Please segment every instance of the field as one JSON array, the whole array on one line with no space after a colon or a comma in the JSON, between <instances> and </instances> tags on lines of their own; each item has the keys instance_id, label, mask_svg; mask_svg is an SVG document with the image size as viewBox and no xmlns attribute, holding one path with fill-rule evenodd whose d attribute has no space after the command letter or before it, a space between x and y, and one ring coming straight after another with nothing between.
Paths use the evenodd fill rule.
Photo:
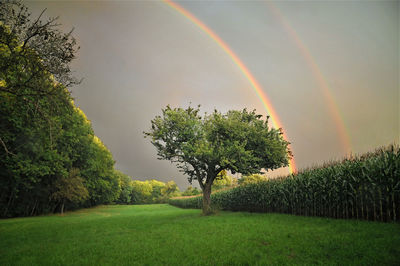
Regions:
<instances>
[{"instance_id":1,"label":"field","mask_svg":"<svg viewBox=\"0 0 400 266\"><path fill-rule=\"evenodd\" d=\"M188 209L180 209L172 206L159 204L128 206L117 205L103 206L71 212L67 212L64 216L56 215L0 220L0 265L248 265L274 265L291 264L308 265L312 264L349 265L396 265L400 260L400 224L296 216L281 214L267 214L239 212L220 212L214 216L200 216L200 210Z\"/></svg>"}]
</instances>

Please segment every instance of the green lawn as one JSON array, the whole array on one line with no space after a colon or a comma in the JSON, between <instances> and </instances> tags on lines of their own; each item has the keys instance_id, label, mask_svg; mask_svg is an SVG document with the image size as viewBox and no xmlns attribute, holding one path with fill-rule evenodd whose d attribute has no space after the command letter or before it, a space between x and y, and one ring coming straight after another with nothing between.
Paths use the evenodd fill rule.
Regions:
<instances>
[{"instance_id":1,"label":"green lawn","mask_svg":"<svg viewBox=\"0 0 400 266\"><path fill-rule=\"evenodd\" d=\"M308 265L312 264L355 265L394 265L400 263L400 225L360 221L352 221L274 214L263 214L236 212L221 212L214 216L200 216L200 210L188 210L166 205L120 206L116 205L86 209L68 213L64 216L57 215L0 220L0 265L181 265L266 265L299 264Z\"/></svg>"}]
</instances>

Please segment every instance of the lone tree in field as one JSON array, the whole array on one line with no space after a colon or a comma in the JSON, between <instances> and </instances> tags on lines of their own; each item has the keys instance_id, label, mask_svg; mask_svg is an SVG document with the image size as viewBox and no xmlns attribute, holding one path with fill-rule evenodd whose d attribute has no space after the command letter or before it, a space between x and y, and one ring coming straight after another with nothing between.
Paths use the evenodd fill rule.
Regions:
<instances>
[{"instance_id":1,"label":"lone tree in field","mask_svg":"<svg viewBox=\"0 0 400 266\"><path fill-rule=\"evenodd\" d=\"M268 170L288 166L289 159L292 155L288 147L289 143L283 139L283 134L281 129L268 128L268 117L264 122L261 115L257 115L254 111L250 112L245 109L241 111L228 111L225 115L216 110L210 115L199 116L199 107L195 108L189 107L185 109L167 107L162 110L162 116L156 116L151 122L151 130L144 133L146 137L151 137L153 145L157 148L159 159L166 160L176 163L181 172L186 174L190 183L196 179L203 191L203 214L211 214L210 202L211 187L218 174L223 170L228 170L234 173L240 173L246 175L256 173L260 173L262 169Z\"/></svg>"}]
</instances>

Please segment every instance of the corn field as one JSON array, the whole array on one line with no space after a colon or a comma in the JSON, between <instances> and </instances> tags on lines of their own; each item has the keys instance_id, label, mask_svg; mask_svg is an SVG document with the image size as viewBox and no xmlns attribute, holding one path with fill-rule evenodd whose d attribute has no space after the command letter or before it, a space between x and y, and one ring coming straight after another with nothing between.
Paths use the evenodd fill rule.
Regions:
<instances>
[{"instance_id":1,"label":"corn field","mask_svg":"<svg viewBox=\"0 0 400 266\"><path fill-rule=\"evenodd\" d=\"M243 211L271 212L286 213L295 215L316 216L346 219L358 219L388 222L400 220L400 151L398 146L392 145L360 156L353 156L338 162L327 163L322 166L307 169L292 175L237 187L233 189L212 194L211 198L212 204L218 208L226 210ZM201 197L186 199L170 199L170 204L186 208L201 208Z\"/></svg>"}]
</instances>

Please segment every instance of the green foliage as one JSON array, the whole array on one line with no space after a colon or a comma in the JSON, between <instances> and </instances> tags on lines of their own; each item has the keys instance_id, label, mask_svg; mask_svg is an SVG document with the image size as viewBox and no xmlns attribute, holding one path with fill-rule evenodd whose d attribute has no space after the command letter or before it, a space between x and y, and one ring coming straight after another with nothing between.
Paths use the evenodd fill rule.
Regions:
<instances>
[{"instance_id":1,"label":"green foliage","mask_svg":"<svg viewBox=\"0 0 400 266\"><path fill-rule=\"evenodd\" d=\"M156 116L151 122L151 128L149 132L145 132L145 136L151 138L152 143L157 149L159 159L168 160L177 164L178 168L187 175L189 183L196 179L203 191L203 211L205 215L209 212L211 187L220 172L224 170L234 173L250 174L258 173L263 169L274 169L287 166L291 155L287 141L284 140L282 131L268 127L268 117L264 122L261 115L257 115L254 111L250 112L245 109L240 111L228 111L225 115L216 110L210 115L199 116L199 108L189 107L185 109L167 107L162 110L162 116Z\"/></svg>"},{"instance_id":2,"label":"green foliage","mask_svg":"<svg viewBox=\"0 0 400 266\"><path fill-rule=\"evenodd\" d=\"M150 181L142 181L134 180L133 183L132 198L132 202L135 204L139 204L148 203L152 202L153 197L152 196L153 189L151 184Z\"/></svg>"},{"instance_id":3,"label":"green foliage","mask_svg":"<svg viewBox=\"0 0 400 266\"><path fill-rule=\"evenodd\" d=\"M121 172L122 171L115 170L114 174L116 175L119 180L120 188L120 194L118 198L117 203L124 204L130 204L131 202L133 187L133 181L130 176L127 175Z\"/></svg>"},{"instance_id":4,"label":"green foliage","mask_svg":"<svg viewBox=\"0 0 400 266\"><path fill-rule=\"evenodd\" d=\"M164 199L167 198L174 197L180 195L180 191L178 186L177 185L174 181L170 181L165 184L166 185L162 188L161 193L161 194L164 198L163 202L168 202Z\"/></svg>"},{"instance_id":5,"label":"green foliage","mask_svg":"<svg viewBox=\"0 0 400 266\"><path fill-rule=\"evenodd\" d=\"M180 195L179 194L179 189L174 181L170 181L166 183L159 181L155 180L151 180L141 181L136 180L132 182L132 199L131 203L136 204L164 203L167 202L168 198Z\"/></svg>"},{"instance_id":6,"label":"green foliage","mask_svg":"<svg viewBox=\"0 0 400 266\"><path fill-rule=\"evenodd\" d=\"M71 168L68 178L61 177L56 181L54 186L57 190L51 195L53 199L63 201L67 200L74 203L78 203L82 202L87 199L89 195L87 190L83 183L83 179L79 175L79 169Z\"/></svg>"},{"instance_id":7,"label":"green foliage","mask_svg":"<svg viewBox=\"0 0 400 266\"><path fill-rule=\"evenodd\" d=\"M219 192L211 195L211 203L225 210L242 211L275 212L311 216L318 216L349 219L360 219L380 221L399 221L400 217L400 151L399 147L392 145L385 148L379 149L374 152L355 157L348 158L340 162L332 162L321 167L311 168L290 176L243 185L230 190ZM169 200L170 204L185 208L201 208L202 202L200 197L192 198L174 198Z\"/></svg>"},{"instance_id":8,"label":"green foliage","mask_svg":"<svg viewBox=\"0 0 400 266\"><path fill-rule=\"evenodd\" d=\"M166 184L163 182L155 180L150 180L149 182L152 188L152 192L151 195L152 197L151 202L157 202L162 196L162 189L164 189Z\"/></svg>"},{"instance_id":9,"label":"green foliage","mask_svg":"<svg viewBox=\"0 0 400 266\"><path fill-rule=\"evenodd\" d=\"M212 189L215 190L225 189L228 188L236 186L238 182L237 183L237 179L232 177L233 176L228 175L226 170L222 170L217 176L212 185Z\"/></svg>"},{"instance_id":10,"label":"green foliage","mask_svg":"<svg viewBox=\"0 0 400 266\"><path fill-rule=\"evenodd\" d=\"M45 23L38 18L32 22L26 8L19 2L9 1L0 5L0 217L25 216L51 212L63 207L75 208L112 202L117 199L120 192L118 177L114 174L112 154L94 134L90 123L82 111L75 107L67 87L77 83L69 68L69 64L74 57L77 49L71 33L65 34L58 30L56 19L50 19Z\"/></svg>"},{"instance_id":11,"label":"green foliage","mask_svg":"<svg viewBox=\"0 0 400 266\"><path fill-rule=\"evenodd\" d=\"M79 48L76 43L76 41L72 35L72 31L65 33L60 30L57 18L49 18L45 20L40 19L45 11L44 9L38 18L33 19L25 6L19 1L6 1L0 5L0 30L1 46L0 44L1 61L9 63L1 64L0 78L6 81L0 86L0 90L12 94L22 96L30 96L52 98L54 91L49 91L44 87L42 88L38 86L45 81L44 74L49 75L59 83L67 87L79 83L72 73L70 66L71 61L75 58L76 53ZM29 88L35 88L35 90L29 90Z\"/></svg>"},{"instance_id":12,"label":"green foliage","mask_svg":"<svg viewBox=\"0 0 400 266\"><path fill-rule=\"evenodd\" d=\"M62 205L61 208L61 212L63 214L65 201L68 201L75 204L78 204L86 200L89 196L88 190L86 188L83 184L83 179L79 175L79 169L75 168L72 168L68 177L61 177L56 181L54 186L56 190L51 196L55 201L60 201Z\"/></svg>"},{"instance_id":13,"label":"green foliage","mask_svg":"<svg viewBox=\"0 0 400 266\"><path fill-rule=\"evenodd\" d=\"M116 177L113 169L114 161L110 152L97 136L91 136L90 143L88 150L90 156L84 164L82 175L85 175L86 179L86 184L90 194L90 206L112 202L118 199L120 191L119 181L117 175Z\"/></svg>"},{"instance_id":14,"label":"green foliage","mask_svg":"<svg viewBox=\"0 0 400 266\"><path fill-rule=\"evenodd\" d=\"M239 185L244 185L252 183L257 183L263 181L267 181L268 179L267 177L259 174L254 174L252 175L244 176L238 180Z\"/></svg>"},{"instance_id":15,"label":"green foliage","mask_svg":"<svg viewBox=\"0 0 400 266\"><path fill-rule=\"evenodd\" d=\"M193 188L192 186L189 186L183 193L182 191L182 196L193 196L201 194L201 191L196 188L197 187Z\"/></svg>"}]
</instances>

